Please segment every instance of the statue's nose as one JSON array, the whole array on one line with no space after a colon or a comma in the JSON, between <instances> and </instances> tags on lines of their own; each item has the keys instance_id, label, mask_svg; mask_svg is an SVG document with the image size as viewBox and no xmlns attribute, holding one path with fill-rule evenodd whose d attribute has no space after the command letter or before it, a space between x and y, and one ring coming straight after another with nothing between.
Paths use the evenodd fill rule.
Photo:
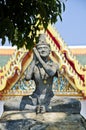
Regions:
<instances>
[{"instance_id":1,"label":"statue's nose","mask_svg":"<svg viewBox=\"0 0 86 130\"><path fill-rule=\"evenodd\" d=\"M45 51L45 48L42 48L42 51Z\"/></svg>"}]
</instances>

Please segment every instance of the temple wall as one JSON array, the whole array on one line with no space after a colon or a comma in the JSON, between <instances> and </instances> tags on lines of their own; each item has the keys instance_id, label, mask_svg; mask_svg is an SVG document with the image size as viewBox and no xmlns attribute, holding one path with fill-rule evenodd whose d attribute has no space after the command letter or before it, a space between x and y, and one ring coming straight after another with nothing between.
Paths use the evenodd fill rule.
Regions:
<instances>
[{"instance_id":1,"label":"temple wall","mask_svg":"<svg viewBox=\"0 0 86 130\"><path fill-rule=\"evenodd\" d=\"M82 54L80 55L86 54L86 46L69 46L70 51L75 55ZM15 51L17 48L16 47L2 46L0 48L0 55L12 55Z\"/></svg>"},{"instance_id":2,"label":"temple wall","mask_svg":"<svg viewBox=\"0 0 86 130\"><path fill-rule=\"evenodd\" d=\"M15 51L17 48L15 47L10 47L8 46L4 47L6 46L1 46L0 49L0 55L12 55Z\"/></svg>"},{"instance_id":3,"label":"temple wall","mask_svg":"<svg viewBox=\"0 0 86 130\"><path fill-rule=\"evenodd\" d=\"M69 46L69 48L74 55L86 55L86 46Z\"/></svg>"}]
</instances>

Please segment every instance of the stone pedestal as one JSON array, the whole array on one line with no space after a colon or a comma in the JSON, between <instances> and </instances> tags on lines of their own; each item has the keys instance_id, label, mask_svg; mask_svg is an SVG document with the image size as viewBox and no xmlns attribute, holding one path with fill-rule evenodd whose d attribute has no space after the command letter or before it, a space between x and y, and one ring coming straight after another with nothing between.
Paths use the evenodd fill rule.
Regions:
<instances>
[{"instance_id":1,"label":"stone pedestal","mask_svg":"<svg viewBox=\"0 0 86 130\"><path fill-rule=\"evenodd\" d=\"M81 109L80 113L86 120L86 98L84 101L84 99L80 101L81 103Z\"/></svg>"},{"instance_id":2,"label":"stone pedestal","mask_svg":"<svg viewBox=\"0 0 86 130\"><path fill-rule=\"evenodd\" d=\"M33 109L32 112L27 104L27 106L24 111L19 111L19 106L21 101L21 97L17 98L12 99L12 98L5 102L5 110L0 120L0 130L77 130L86 130L86 121L80 114L81 107L81 103L77 100L76 99L63 97L64 98L58 97L56 97L52 98L49 108L48 112L46 112L43 114L36 114Z\"/></svg>"},{"instance_id":3,"label":"stone pedestal","mask_svg":"<svg viewBox=\"0 0 86 130\"><path fill-rule=\"evenodd\" d=\"M23 112L17 111L7 111L6 113L5 111L1 119L0 120L0 130L77 130L75 129L80 130L86 130L86 121L82 118L80 114L70 114L62 112L49 112L42 114L35 115L37 114L33 112L34 113L28 113L28 111L21 111Z\"/></svg>"}]
</instances>

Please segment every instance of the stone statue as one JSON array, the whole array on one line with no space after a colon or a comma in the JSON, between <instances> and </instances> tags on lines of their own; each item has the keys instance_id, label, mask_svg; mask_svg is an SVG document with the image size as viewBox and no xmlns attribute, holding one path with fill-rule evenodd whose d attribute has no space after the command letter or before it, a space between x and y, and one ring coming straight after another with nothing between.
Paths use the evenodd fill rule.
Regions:
<instances>
[{"instance_id":1,"label":"stone statue","mask_svg":"<svg viewBox=\"0 0 86 130\"><path fill-rule=\"evenodd\" d=\"M21 102L20 105L20 109L23 110L26 104L25 101L26 98L27 100L30 105L34 105L36 106L35 111L36 109L36 113L42 113L48 110L48 107L50 103L51 98L54 96L52 89L53 79L54 75L58 72L59 66L50 59L49 57L50 51L51 53L50 45L46 43L46 39L45 34L41 34L39 38L39 41L37 45L33 49L34 54L32 63L31 64L28 71L27 71L25 76L25 80L30 81L28 80L32 79L34 80L36 85L36 89L34 93L30 96L25 96L23 97Z\"/></svg>"}]
</instances>

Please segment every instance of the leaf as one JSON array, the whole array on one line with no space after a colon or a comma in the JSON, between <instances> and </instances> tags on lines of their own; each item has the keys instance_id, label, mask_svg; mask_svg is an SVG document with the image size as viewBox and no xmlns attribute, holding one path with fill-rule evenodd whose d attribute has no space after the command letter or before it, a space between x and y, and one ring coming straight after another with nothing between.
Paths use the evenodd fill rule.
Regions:
<instances>
[{"instance_id":1,"label":"leaf","mask_svg":"<svg viewBox=\"0 0 86 130\"><path fill-rule=\"evenodd\" d=\"M2 42L1 42L3 46L5 44L5 40L6 40L4 36L2 39Z\"/></svg>"},{"instance_id":2,"label":"leaf","mask_svg":"<svg viewBox=\"0 0 86 130\"><path fill-rule=\"evenodd\" d=\"M65 11L65 4L63 2L63 11Z\"/></svg>"},{"instance_id":3,"label":"leaf","mask_svg":"<svg viewBox=\"0 0 86 130\"><path fill-rule=\"evenodd\" d=\"M60 15L59 13L59 17L62 22L62 20L61 13Z\"/></svg>"},{"instance_id":4,"label":"leaf","mask_svg":"<svg viewBox=\"0 0 86 130\"><path fill-rule=\"evenodd\" d=\"M34 45L34 39L37 42L36 34L39 29L39 27L41 24L44 28L46 30L49 23L53 24L54 23L57 21L57 16L59 15L61 22L62 20L62 14L64 10L65 12L65 3L60 0L17 0L17 3L16 0L2 0L4 1L2 5L2 1L0 4L0 38L2 38L2 45L4 45L5 41L5 37L8 37L9 40L12 44L12 46L15 45L17 45L18 48L22 47L27 41L26 47L29 49L31 49ZM17 27L17 31L16 29Z\"/></svg>"}]
</instances>

